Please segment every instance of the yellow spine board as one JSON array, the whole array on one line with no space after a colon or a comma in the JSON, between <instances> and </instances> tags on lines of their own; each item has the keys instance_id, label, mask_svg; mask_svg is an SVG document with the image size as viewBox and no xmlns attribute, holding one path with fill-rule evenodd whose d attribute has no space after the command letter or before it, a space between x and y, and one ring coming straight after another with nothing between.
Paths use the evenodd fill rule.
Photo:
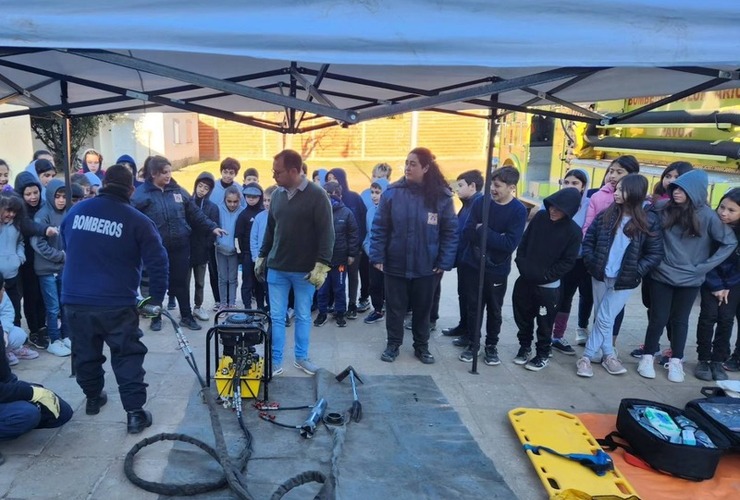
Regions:
<instances>
[{"instance_id":1,"label":"yellow spine board","mask_svg":"<svg viewBox=\"0 0 740 500\"><path fill-rule=\"evenodd\" d=\"M512 425L522 444L548 447L563 454L579 453L592 454L601 449L596 440L586 428L577 416L563 411L531 408L515 408L508 413ZM550 498L562 498L565 492L574 490L586 493L590 496L610 496L624 499L638 497L637 492L617 468L600 477L588 468L571 460L544 452L537 454L532 451L524 451L530 459Z\"/></svg>"}]
</instances>

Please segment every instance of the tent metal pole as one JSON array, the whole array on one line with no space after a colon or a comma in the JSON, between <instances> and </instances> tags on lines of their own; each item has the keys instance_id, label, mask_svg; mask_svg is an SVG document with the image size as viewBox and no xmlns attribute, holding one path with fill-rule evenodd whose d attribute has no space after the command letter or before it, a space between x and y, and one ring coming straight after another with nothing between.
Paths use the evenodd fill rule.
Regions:
<instances>
[{"instance_id":1,"label":"tent metal pole","mask_svg":"<svg viewBox=\"0 0 740 500\"><path fill-rule=\"evenodd\" d=\"M480 253L476 310L475 325L476 330L475 335L479 338L478 347L473 353L474 354L470 374L478 374L478 352L480 348L481 331L482 327L483 295L485 272L485 266L487 251L487 237L490 207L492 201L490 193L490 189L492 181L492 163L495 140L498 128L496 105L498 101L498 94L493 94L491 97L489 120L489 129L488 144L485 168L485 178L483 190L482 211L482 219L481 221L483 229L479 243L480 247Z\"/></svg>"},{"instance_id":2,"label":"tent metal pole","mask_svg":"<svg viewBox=\"0 0 740 500\"><path fill-rule=\"evenodd\" d=\"M324 115L348 123L355 123L357 119L356 113L330 107L261 90L251 87L189 71L182 70L177 68L102 50L82 49L55 49L63 52L124 67L141 71L148 73L226 92L236 95L289 108L293 108Z\"/></svg>"},{"instance_id":3,"label":"tent metal pole","mask_svg":"<svg viewBox=\"0 0 740 500\"><path fill-rule=\"evenodd\" d=\"M64 171L66 203L67 210L71 207L72 201L71 174L72 163L71 158L71 126L70 111L68 107L68 82L61 79L60 83L62 110L61 109L62 129L62 141L63 159L64 163L63 167Z\"/></svg>"},{"instance_id":4,"label":"tent metal pole","mask_svg":"<svg viewBox=\"0 0 740 500\"><path fill-rule=\"evenodd\" d=\"M413 99L403 103L388 105L378 109L369 110L358 114L355 122L391 116L411 111L424 109L474 98L516 90L526 86L534 86L565 79L587 72L592 73L594 68L571 67L569 68L559 68L525 76L496 82L480 86L443 93L437 95Z\"/></svg>"}]
</instances>

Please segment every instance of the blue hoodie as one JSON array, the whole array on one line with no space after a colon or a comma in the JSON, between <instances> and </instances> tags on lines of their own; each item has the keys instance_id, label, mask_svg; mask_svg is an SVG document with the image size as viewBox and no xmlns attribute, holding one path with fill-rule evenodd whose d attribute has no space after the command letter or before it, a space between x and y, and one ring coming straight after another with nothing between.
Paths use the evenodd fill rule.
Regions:
<instances>
[{"instance_id":1,"label":"blue hoodie","mask_svg":"<svg viewBox=\"0 0 740 500\"><path fill-rule=\"evenodd\" d=\"M237 221L240 215L245 209L241 204L234 212L228 210L225 203L225 195L218 205L219 213L219 226L227 233L221 236L216 239L216 252L225 255L236 255L237 253L235 242L236 234L236 227ZM242 200L245 198L240 196Z\"/></svg>"},{"instance_id":2,"label":"blue hoodie","mask_svg":"<svg viewBox=\"0 0 740 500\"><path fill-rule=\"evenodd\" d=\"M367 189L369 201L370 199L370 204L367 208L366 222L366 226L369 230L367 232L362 244L363 249L366 255L369 255L370 239L372 228L372 224L378 205L375 205L370 197L370 189ZM379 179L375 181L381 188L381 195L386 189L389 183L388 183L387 179Z\"/></svg>"},{"instance_id":3,"label":"blue hoodie","mask_svg":"<svg viewBox=\"0 0 740 500\"><path fill-rule=\"evenodd\" d=\"M327 176L332 174L342 188L342 201L346 207L351 210L358 224L360 241L364 241L367 233L366 216L367 208L360 195L350 190L347 181L347 175L343 168L335 168L328 171Z\"/></svg>"}]
</instances>

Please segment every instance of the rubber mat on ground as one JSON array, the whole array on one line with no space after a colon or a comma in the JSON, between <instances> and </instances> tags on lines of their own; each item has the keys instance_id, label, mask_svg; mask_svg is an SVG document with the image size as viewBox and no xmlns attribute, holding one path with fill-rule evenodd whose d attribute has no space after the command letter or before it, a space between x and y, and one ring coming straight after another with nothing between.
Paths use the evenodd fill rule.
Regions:
<instances>
[{"instance_id":1,"label":"rubber mat on ground","mask_svg":"<svg viewBox=\"0 0 740 500\"><path fill-rule=\"evenodd\" d=\"M430 376L364 376L364 385L357 385L363 413L361 421L347 424L344 445L338 461L337 499L444 498L516 498L489 459L485 455ZM250 406L253 400L244 400L246 406L245 421L254 437L254 453L247 470L248 488L254 498L268 498L282 482L304 471L315 470L328 473L331 468L332 436L329 430L320 425L312 439L301 438L298 430L281 428L259 419L257 411ZM327 370L320 370L314 378L281 376L274 379L270 386L270 399L288 407L315 403L318 395L328 400L327 412L344 412L352 405L352 393L349 377L339 384ZM219 472L219 465L199 449L177 442L170 453L162 480L168 482L194 482L215 477ZM194 436L210 444L214 442L207 407L201 401L195 386L183 419L177 431ZM244 446L244 440L232 410L218 410L231 455L236 456ZM310 409L274 412L276 420L286 424L301 424L307 417ZM312 498L321 487L317 484L302 486L286 495L285 499ZM221 499L234 498L227 489L190 498L201 499Z\"/></svg>"}]
</instances>

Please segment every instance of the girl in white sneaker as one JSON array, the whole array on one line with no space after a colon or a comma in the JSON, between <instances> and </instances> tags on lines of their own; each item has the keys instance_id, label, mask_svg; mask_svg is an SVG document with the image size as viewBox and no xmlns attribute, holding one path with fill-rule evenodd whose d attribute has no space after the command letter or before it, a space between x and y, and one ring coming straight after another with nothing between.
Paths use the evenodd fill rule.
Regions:
<instances>
[{"instance_id":1,"label":"girl in white sneaker","mask_svg":"<svg viewBox=\"0 0 740 500\"><path fill-rule=\"evenodd\" d=\"M592 278L595 320L582 357L577 362L577 375L584 377L593 376L590 359L601 349L604 355L602 366L612 375L624 374L626 370L616 356L612 341L615 318L624 307L634 288L638 286L645 275L658 265L663 256L663 247L660 220L654 212L646 213L642 207L647 194L648 180L639 174L629 174L618 182L614 192L614 204L599 214L587 231L583 244L583 257L585 266Z\"/></svg>"},{"instance_id":2,"label":"girl in white sneaker","mask_svg":"<svg viewBox=\"0 0 740 500\"><path fill-rule=\"evenodd\" d=\"M726 259L736 247L737 240L732 229L721 221L715 211L707 205L708 178L706 172L699 170L692 170L680 176L668 186L668 191L671 196L668 200L657 203L654 208L661 216L665 256L651 274L650 291L650 316L645 338L644 353L655 353L659 348L660 336L670 320L671 327L671 357L668 364L668 379L673 382L683 382L684 376L682 362L687 336L689 314L707 273ZM650 354L643 354L638 365L638 373L645 378L655 378L654 357Z\"/></svg>"}]
</instances>

